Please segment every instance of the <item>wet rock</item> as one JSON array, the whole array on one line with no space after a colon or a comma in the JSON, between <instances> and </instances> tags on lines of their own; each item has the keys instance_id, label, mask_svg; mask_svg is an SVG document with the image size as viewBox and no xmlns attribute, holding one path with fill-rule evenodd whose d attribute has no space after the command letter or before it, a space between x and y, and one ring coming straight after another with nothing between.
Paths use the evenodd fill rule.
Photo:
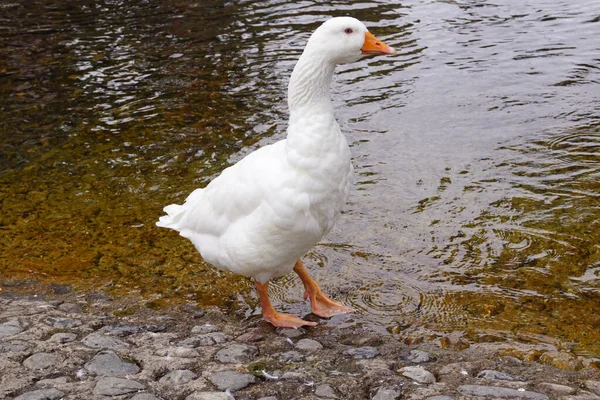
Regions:
<instances>
[{"instance_id":1,"label":"wet rock","mask_svg":"<svg viewBox=\"0 0 600 400\"><path fill-rule=\"evenodd\" d=\"M138 393L133 396L130 400L161 400L161 399L150 393Z\"/></svg>"},{"instance_id":2,"label":"wet rock","mask_svg":"<svg viewBox=\"0 0 600 400\"><path fill-rule=\"evenodd\" d=\"M295 363L303 361L305 357L300 353L296 351L290 351L282 353L279 356L279 360L283 363L287 364L288 363Z\"/></svg>"},{"instance_id":3,"label":"wet rock","mask_svg":"<svg viewBox=\"0 0 600 400\"><path fill-rule=\"evenodd\" d=\"M587 389L597 395L600 395L600 381L590 380L585 380L584 383Z\"/></svg>"},{"instance_id":4,"label":"wet rock","mask_svg":"<svg viewBox=\"0 0 600 400\"><path fill-rule=\"evenodd\" d=\"M93 333L83 338L82 343L86 346L95 349L106 349L118 351L127 349L131 346L129 344L117 338L109 336L104 335L100 333Z\"/></svg>"},{"instance_id":5,"label":"wet rock","mask_svg":"<svg viewBox=\"0 0 600 400\"><path fill-rule=\"evenodd\" d=\"M142 332L146 330L144 325L123 325L121 326L106 326L103 330L107 335L118 336L123 337Z\"/></svg>"},{"instance_id":6,"label":"wet rock","mask_svg":"<svg viewBox=\"0 0 600 400\"><path fill-rule=\"evenodd\" d=\"M32 346L30 343L24 341L16 340L18 341L13 341L6 343L0 343L0 353L19 352L21 352L29 350Z\"/></svg>"},{"instance_id":7,"label":"wet rock","mask_svg":"<svg viewBox=\"0 0 600 400\"><path fill-rule=\"evenodd\" d=\"M243 344L233 343L220 350L216 353L215 358L219 361L223 363L248 363L254 359L258 353L258 349L254 346Z\"/></svg>"},{"instance_id":8,"label":"wet rock","mask_svg":"<svg viewBox=\"0 0 600 400\"><path fill-rule=\"evenodd\" d=\"M8 321L1 324L0 325L0 339L1 339L15 335L22 332L24 330L23 329L17 321Z\"/></svg>"},{"instance_id":9,"label":"wet rock","mask_svg":"<svg viewBox=\"0 0 600 400\"><path fill-rule=\"evenodd\" d=\"M270 396L266 397L264 397L257 399L260 400L278 400L276 396Z\"/></svg>"},{"instance_id":10,"label":"wet rock","mask_svg":"<svg viewBox=\"0 0 600 400\"><path fill-rule=\"evenodd\" d=\"M295 344L296 348L303 350L314 351L323 349L323 345L317 341L312 339L301 339Z\"/></svg>"},{"instance_id":11,"label":"wet rock","mask_svg":"<svg viewBox=\"0 0 600 400\"><path fill-rule=\"evenodd\" d=\"M170 347L168 348L163 348L156 350L155 354L159 356L168 357L193 358L201 356L196 349L188 347Z\"/></svg>"},{"instance_id":12,"label":"wet rock","mask_svg":"<svg viewBox=\"0 0 600 400\"><path fill-rule=\"evenodd\" d=\"M426 400L454 400L452 397L444 395L435 395L437 396L432 396L427 398Z\"/></svg>"},{"instance_id":13,"label":"wet rock","mask_svg":"<svg viewBox=\"0 0 600 400\"><path fill-rule=\"evenodd\" d=\"M228 390L234 391L245 388L252 383L256 382L256 377L250 374L233 371L225 371L221 372L218 372L212 375L209 379L218 389L223 391Z\"/></svg>"},{"instance_id":14,"label":"wet rock","mask_svg":"<svg viewBox=\"0 0 600 400\"><path fill-rule=\"evenodd\" d=\"M175 370L170 372L164 376L159 380L159 383L170 385L181 385L190 382L198 376L195 373L189 370Z\"/></svg>"},{"instance_id":15,"label":"wet rock","mask_svg":"<svg viewBox=\"0 0 600 400\"><path fill-rule=\"evenodd\" d=\"M132 380L114 377L102 377L96 384L94 389L94 393L98 395L112 396L116 396L123 395L139 391L145 389L144 385L134 380Z\"/></svg>"},{"instance_id":16,"label":"wet rock","mask_svg":"<svg viewBox=\"0 0 600 400\"><path fill-rule=\"evenodd\" d=\"M400 369L398 372L402 374L402 375L419 383L428 384L435 383L436 379L434 375L430 372L420 366L408 366Z\"/></svg>"},{"instance_id":17,"label":"wet rock","mask_svg":"<svg viewBox=\"0 0 600 400\"><path fill-rule=\"evenodd\" d=\"M430 353L420 350L413 350L411 351L410 351L407 358L410 362L418 364L430 362L435 360L435 357L430 354Z\"/></svg>"},{"instance_id":18,"label":"wet rock","mask_svg":"<svg viewBox=\"0 0 600 400\"><path fill-rule=\"evenodd\" d=\"M214 332L218 332L218 328L213 325L209 324L205 324L203 325L196 325L191 329L191 333L194 334L205 334Z\"/></svg>"},{"instance_id":19,"label":"wet rock","mask_svg":"<svg viewBox=\"0 0 600 400\"><path fill-rule=\"evenodd\" d=\"M302 328L295 329L289 328L281 328L277 330L277 333L288 338L294 339L302 336L306 334L306 331Z\"/></svg>"},{"instance_id":20,"label":"wet rock","mask_svg":"<svg viewBox=\"0 0 600 400\"><path fill-rule=\"evenodd\" d=\"M344 351L344 355L347 356L352 357L356 359L370 359L375 357L380 354L376 347L367 346L363 346L365 347L351 348Z\"/></svg>"},{"instance_id":21,"label":"wet rock","mask_svg":"<svg viewBox=\"0 0 600 400\"><path fill-rule=\"evenodd\" d=\"M439 342L441 348L448 349L458 350L462 350L466 349L470 347L470 345L468 341L462 337L453 334L446 336L442 337Z\"/></svg>"},{"instance_id":22,"label":"wet rock","mask_svg":"<svg viewBox=\"0 0 600 400\"><path fill-rule=\"evenodd\" d=\"M569 353L561 352L546 352L541 355L539 361L545 364L553 366L560 369L569 370L578 370L584 367L581 362L577 357Z\"/></svg>"},{"instance_id":23,"label":"wet rock","mask_svg":"<svg viewBox=\"0 0 600 400\"><path fill-rule=\"evenodd\" d=\"M65 395L64 393L54 388L48 389L42 389L24 393L14 398L14 400L55 400L62 399Z\"/></svg>"},{"instance_id":24,"label":"wet rock","mask_svg":"<svg viewBox=\"0 0 600 400\"><path fill-rule=\"evenodd\" d=\"M576 394L577 390L568 386L552 383L543 382L536 386L538 389L545 392L548 392L555 395L567 395Z\"/></svg>"},{"instance_id":25,"label":"wet rock","mask_svg":"<svg viewBox=\"0 0 600 400\"><path fill-rule=\"evenodd\" d=\"M49 325L57 329L70 329L78 327L83 324L81 320L72 318L60 317L50 316L45 319L44 322Z\"/></svg>"},{"instance_id":26,"label":"wet rock","mask_svg":"<svg viewBox=\"0 0 600 400\"><path fill-rule=\"evenodd\" d=\"M56 333L50 337L49 341L60 343L68 343L73 341L77 339L77 335L73 333Z\"/></svg>"},{"instance_id":27,"label":"wet rock","mask_svg":"<svg viewBox=\"0 0 600 400\"><path fill-rule=\"evenodd\" d=\"M232 400L232 399L227 393L221 392L194 392L185 398L185 400Z\"/></svg>"},{"instance_id":28,"label":"wet rock","mask_svg":"<svg viewBox=\"0 0 600 400\"><path fill-rule=\"evenodd\" d=\"M27 369L39 371L41 370L46 371L52 370L64 360L63 356L57 353L36 353L24 360L23 364Z\"/></svg>"},{"instance_id":29,"label":"wet rock","mask_svg":"<svg viewBox=\"0 0 600 400\"><path fill-rule=\"evenodd\" d=\"M247 332L241 335L236 338L236 341L241 342L246 342L250 343L262 341L264 339L264 335L262 333L255 331L250 331L252 332Z\"/></svg>"},{"instance_id":30,"label":"wet rock","mask_svg":"<svg viewBox=\"0 0 600 400\"><path fill-rule=\"evenodd\" d=\"M512 381L516 379L512 376L508 374L499 371L491 370L482 370L477 374L477 378L485 379L490 380L503 380Z\"/></svg>"},{"instance_id":31,"label":"wet rock","mask_svg":"<svg viewBox=\"0 0 600 400\"><path fill-rule=\"evenodd\" d=\"M58 309L64 312L72 314L81 313L81 311L82 311L80 306L74 303L64 303L60 305L59 304Z\"/></svg>"},{"instance_id":32,"label":"wet rock","mask_svg":"<svg viewBox=\"0 0 600 400\"><path fill-rule=\"evenodd\" d=\"M315 395L322 398L328 398L337 399L338 397L335 392L333 388L330 385L326 384L320 384L322 385L317 385L317 386L315 390Z\"/></svg>"},{"instance_id":33,"label":"wet rock","mask_svg":"<svg viewBox=\"0 0 600 400\"><path fill-rule=\"evenodd\" d=\"M371 399L374 400L396 400L401 398L402 392L401 390L381 387L382 388L379 388Z\"/></svg>"},{"instance_id":34,"label":"wet rock","mask_svg":"<svg viewBox=\"0 0 600 400\"><path fill-rule=\"evenodd\" d=\"M477 385L465 385L458 387L457 391L461 394L467 396L473 396L497 398L515 398L520 399L543 400L550 400L547 396L536 392L526 391L521 391L514 389L502 387L497 387Z\"/></svg>"},{"instance_id":35,"label":"wet rock","mask_svg":"<svg viewBox=\"0 0 600 400\"><path fill-rule=\"evenodd\" d=\"M286 371L281 377L282 380L301 381L305 380L305 375L301 373L293 371Z\"/></svg>"},{"instance_id":36,"label":"wet rock","mask_svg":"<svg viewBox=\"0 0 600 400\"><path fill-rule=\"evenodd\" d=\"M86 370L99 376L121 376L137 374L140 370L137 365L123 361L118 355L111 351L103 351L94 356L92 360L91 360L83 366Z\"/></svg>"},{"instance_id":37,"label":"wet rock","mask_svg":"<svg viewBox=\"0 0 600 400\"><path fill-rule=\"evenodd\" d=\"M231 340L231 337L220 332L214 332L210 333L194 336L190 337L183 340L178 343L179 346L188 347L210 346L227 342L227 341Z\"/></svg>"}]
</instances>

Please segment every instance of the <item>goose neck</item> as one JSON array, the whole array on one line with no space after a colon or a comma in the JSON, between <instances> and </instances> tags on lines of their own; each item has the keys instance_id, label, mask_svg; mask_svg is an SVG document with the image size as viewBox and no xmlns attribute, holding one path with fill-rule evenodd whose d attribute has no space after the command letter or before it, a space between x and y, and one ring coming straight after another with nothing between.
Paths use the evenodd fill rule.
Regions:
<instances>
[{"instance_id":1,"label":"goose neck","mask_svg":"<svg viewBox=\"0 0 600 400\"><path fill-rule=\"evenodd\" d=\"M321 112L328 110L332 110L332 107L329 95L329 90L335 66L335 65L317 54L305 51L300 58L294 69L290 79L288 90L288 104L291 114L298 112L308 112L312 109L317 109Z\"/></svg>"}]
</instances>

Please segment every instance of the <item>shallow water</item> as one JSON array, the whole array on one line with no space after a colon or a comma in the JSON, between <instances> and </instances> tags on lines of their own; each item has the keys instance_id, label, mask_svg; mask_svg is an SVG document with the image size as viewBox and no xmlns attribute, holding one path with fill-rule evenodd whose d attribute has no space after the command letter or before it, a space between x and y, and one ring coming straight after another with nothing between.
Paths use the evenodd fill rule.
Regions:
<instances>
[{"instance_id":1,"label":"shallow water","mask_svg":"<svg viewBox=\"0 0 600 400\"><path fill-rule=\"evenodd\" d=\"M153 224L166 204L182 201L188 193L255 148L284 138L286 122L286 85L292 69L311 31L329 16L351 15L365 21L375 35L400 50L397 56L373 58L339 68L332 90L338 119L351 144L358 183L337 226L304 261L325 290L356 308L357 314L331 319L330 324L360 324L404 337L424 332L464 331L476 340L483 332L525 341L551 342L584 355L600 356L600 21L600 1L371 1L321 2L248 1L232 2L138 1L84 1L67 7L48 1L3 3L0 7L0 116L1 283L7 285L23 279L68 283L80 289L100 289L119 294L140 294L150 306L190 299L247 316L259 312L251 283L205 265L186 240ZM288 275L271 286L277 307L295 313L307 312L298 278Z\"/></svg>"}]
</instances>

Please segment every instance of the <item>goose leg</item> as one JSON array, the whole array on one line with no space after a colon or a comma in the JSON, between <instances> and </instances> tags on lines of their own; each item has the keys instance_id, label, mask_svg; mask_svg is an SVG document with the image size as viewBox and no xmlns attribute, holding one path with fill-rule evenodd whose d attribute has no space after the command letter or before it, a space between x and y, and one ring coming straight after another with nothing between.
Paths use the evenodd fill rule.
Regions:
<instances>
[{"instance_id":1,"label":"goose leg","mask_svg":"<svg viewBox=\"0 0 600 400\"><path fill-rule=\"evenodd\" d=\"M355 311L354 310L337 301L332 300L324 294L318 285L309 275L299 258L294 267L294 271L300 278L305 288L304 299L310 298L312 312L321 317L328 318L340 314L351 312Z\"/></svg>"},{"instance_id":2,"label":"goose leg","mask_svg":"<svg viewBox=\"0 0 600 400\"><path fill-rule=\"evenodd\" d=\"M268 294L268 281L263 284L255 280L255 284L257 289L261 305L263 318L276 327L297 328L303 326L314 326L318 323L303 320L295 315L276 312L271 303Z\"/></svg>"}]
</instances>

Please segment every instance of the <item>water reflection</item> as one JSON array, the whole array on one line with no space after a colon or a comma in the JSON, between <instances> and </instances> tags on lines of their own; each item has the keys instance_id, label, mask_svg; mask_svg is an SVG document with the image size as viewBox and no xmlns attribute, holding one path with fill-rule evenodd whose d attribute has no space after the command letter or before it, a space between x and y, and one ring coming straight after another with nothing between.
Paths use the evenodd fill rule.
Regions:
<instances>
[{"instance_id":1,"label":"water reflection","mask_svg":"<svg viewBox=\"0 0 600 400\"><path fill-rule=\"evenodd\" d=\"M599 213L600 133L598 45L600 6L583 1L567 2L412 1L290 2L279 1L205 2L81 2L65 5L39 0L33 5L15 2L0 7L2 23L0 44L6 57L0 58L0 174L1 228L0 283L30 277L129 294L141 294L154 305L170 299L194 299L204 306L215 305L247 315L256 314L256 300L248 281L207 267L186 241L153 225L163 205L179 201L256 147L283 138L287 115L285 100L288 77L311 31L326 17L350 14L364 20L374 33L400 50L396 57L367 59L339 68L332 91L338 118L352 146L357 184L346 210L334 231L307 258L307 265L328 292L353 305L358 315L334 319L328 323L360 323L404 337L423 330L483 332L534 339L544 335L573 345L582 354L600 354L599 318L588 311L600 307ZM273 284L273 296L296 313L306 312L299 281L291 275Z\"/></svg>"}]
</instances>

